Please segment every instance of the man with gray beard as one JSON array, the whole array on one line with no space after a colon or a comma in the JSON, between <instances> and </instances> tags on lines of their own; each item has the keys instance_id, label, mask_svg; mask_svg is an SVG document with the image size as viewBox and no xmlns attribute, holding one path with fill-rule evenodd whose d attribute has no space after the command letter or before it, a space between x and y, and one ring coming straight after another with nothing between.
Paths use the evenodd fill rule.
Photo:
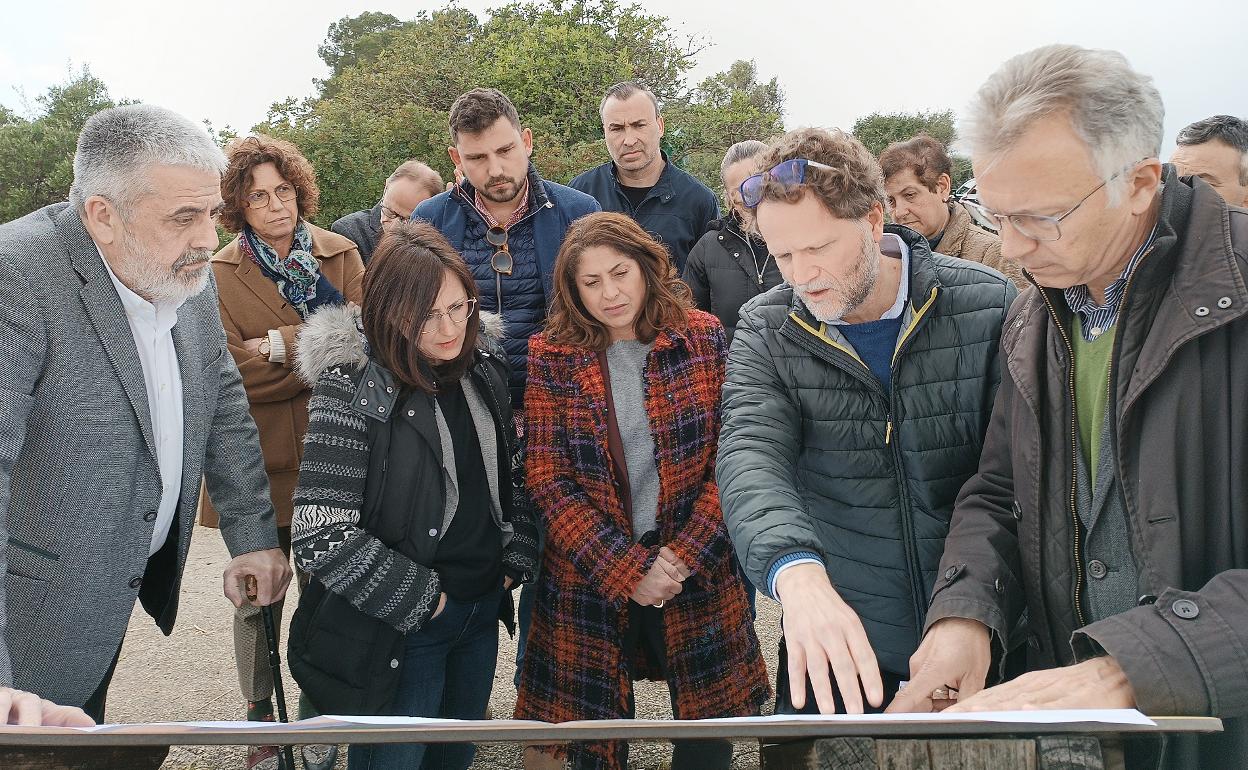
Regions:
<instances>
[{"instance_id":1,"label":"man with gray beard","mask_svg":"<svg viewBox=\"0 0 1248 770\"><path fill-rule=\"evenodd\" d=\"M215 227L224 157L201 126L160 107L134 105L102 111L88 120L78 140L70 198L0 226L0 544L0 568L6 575L0 594L0 721L71 724L103 719L107 691L136 598L166 635L172 631L202 477L221 516L221 532L233 557L224 573L224 593L237 607L247 600L244 585L254 578L257 604L266 605L283 597L292 573L280 549L257 433L234 359L228 354L208 263L218 242Z\"/></svg>"},{"instance_id":2,"label":"man with gray beard","mask_svg":"<svg viewBox=\"0 0 1248 770\"><path fill-rule=\"evenodd\" d=\"M917 647L954 500L961 484L975 472L999 378L997 349L1004 315L1017 293L1011 281L989 267L932 252L919 232L884 222L884 184L879 164L858 140L838 130L803 129L786 134L759 158L760 173L745 180L739 191L787 282L744 305L728 359L717 470L723 513L740 559L753 583L784 605L778 684L778 713L858 713L881 710L895 695Z\"/></svg>"}]
</instances>

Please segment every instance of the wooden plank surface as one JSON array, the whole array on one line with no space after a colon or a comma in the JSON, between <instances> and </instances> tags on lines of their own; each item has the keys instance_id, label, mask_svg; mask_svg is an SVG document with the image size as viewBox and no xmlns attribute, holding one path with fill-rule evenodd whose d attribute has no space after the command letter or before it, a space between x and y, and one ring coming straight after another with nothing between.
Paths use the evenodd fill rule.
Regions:
<instances>
[{"instance_id":1,"label":"wooden plank surface","mask_svg":"<svg viewBox=\"0 0 1248 770\"><path fill-rule=\"evenodd\" d=\"M116 770L121 767L130 770L158 770L168 753L168 747L68 747L26 747L22 748L0 747L0 768L7 770Z\"/></svg>"}]
</instances>

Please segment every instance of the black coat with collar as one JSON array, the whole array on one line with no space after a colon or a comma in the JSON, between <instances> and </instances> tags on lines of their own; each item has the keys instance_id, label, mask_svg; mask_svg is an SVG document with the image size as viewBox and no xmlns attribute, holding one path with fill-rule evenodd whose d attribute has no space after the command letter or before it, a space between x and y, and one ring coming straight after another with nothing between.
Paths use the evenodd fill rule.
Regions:
<instances>
[{"instance_id":1,"label":"black coat with collar","mask_svg":"<svg viewBox=\"0 0 1248 770\"><path fill-rule=\"evenodd\" d=\"M691 289L697 307L716 316L724 327L730 344L735 333L740 307L751 299L780 284L784 280L764 241L758 236L745 233L739 220L730 215L711 223L711 230L700 239L689 254L682 277Z\"/></svg>"}]
</instances>

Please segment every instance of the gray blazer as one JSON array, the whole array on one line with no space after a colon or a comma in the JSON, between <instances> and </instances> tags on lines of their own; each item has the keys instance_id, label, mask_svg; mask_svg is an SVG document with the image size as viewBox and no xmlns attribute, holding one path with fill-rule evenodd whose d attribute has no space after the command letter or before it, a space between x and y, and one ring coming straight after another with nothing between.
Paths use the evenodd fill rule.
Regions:
<instances>
[{"instance_id":1,"label":"gray blazer","mask_svg":"<svg viewBox=\"0 0 1248 770\"><path fill-rule=\"evenodd\" d=\"M0 514L0 566L5 576L0 612L5 644L0 647L0 681L70 706L83 704L100 684L121 642L141 586L144 606L167 635L175 622L181 578L204 477L221 516L221 531L231 555L277 547L276 528L256 430L236 365L227 350L214 285L182 304L172 334L181 370L184 405L184 452L180 502L170 538L178 538L162 579L142 587L161 488L141 362L121 301L97 250L74 208L61 202L0 226Z\"/></svg>"}]
</instances>

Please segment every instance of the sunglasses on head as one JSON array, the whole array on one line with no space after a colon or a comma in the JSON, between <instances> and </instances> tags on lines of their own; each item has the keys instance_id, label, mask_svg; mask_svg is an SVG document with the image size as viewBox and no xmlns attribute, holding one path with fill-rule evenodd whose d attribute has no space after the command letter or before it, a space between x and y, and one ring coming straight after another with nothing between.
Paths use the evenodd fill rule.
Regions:
<instances>
[{"instance_id":1,"label":"sunglasses on head","mask_svg":"<svg viewBox=\"0 0 1248 770\"><path fill-rule=\"evenodd\" d=\"M486 241L496 249L490 260L491 266L495 272L501 275L509 275L513 272L514 262L508 248L508 233L503 227L495 226L488 229L486 235Z\"/></svg>"},{"instance_id":2,"label":"sunglasses on head","mask_svg":"<svg viewBox=\"0 0 1248 770\"><path fill-rule=\"evenodd\" d=\"M742 182L739 189L744 207L755 209L761 201L764 188L768 179L775 181L786 188L790 188L804 184L808 167L831 171L832 167L825 164L803 158L796 158L781 162L768 170L751 176Z\"/></svg>"}]
</instances>

